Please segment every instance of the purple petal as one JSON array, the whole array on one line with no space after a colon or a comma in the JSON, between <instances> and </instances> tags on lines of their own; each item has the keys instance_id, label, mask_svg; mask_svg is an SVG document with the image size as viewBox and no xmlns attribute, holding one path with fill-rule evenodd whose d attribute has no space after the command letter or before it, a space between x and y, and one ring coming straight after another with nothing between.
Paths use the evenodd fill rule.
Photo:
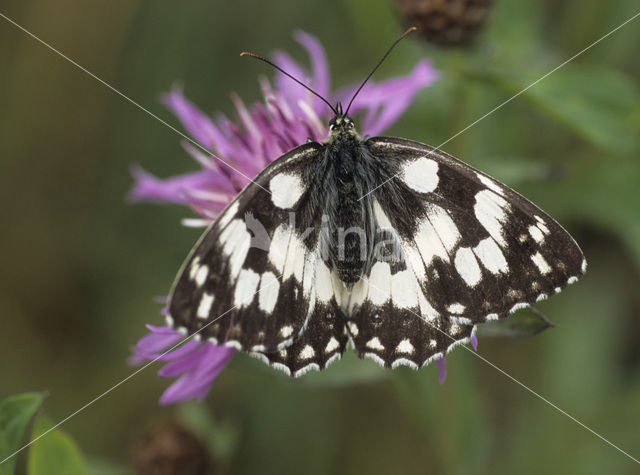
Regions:
<instances>
[{"instance_id":1,"label":"purple petal","mask_svg":"<svg viewBox=\"0 0 640 475\"><path fill-rule=\"evenodd\" d=\"M184 336L174 330L167 327L154 327L148 326L152 332L139 340L134 351L136 356L148 359L154 359L159 354L180 340Z\"/></svg>"},{"instance_id":2,"label":"purple petal","mask_svg":"<svg viewBox=\"0 0 640 475\"><path fill-rule=\"evenodd\" d=\"M160 404L169 404L196 398L201 400L208 394L213 382L235 354L234 348L220 347L206 342L201 348L185 357L182 368L186 371L182 376L165 391L160 400ZM173 366L169 373L173 376L179 374L177 361L166 366Z\"/></svg>"},{"instance_id":3,"label":"purple petal","mask_svg":"<svg viewBox=\"0 0 640 475\"><path fill-rule=\"evenodd\" d=\"M199 200L195 194L199 191L206 192L217 189L217 196L226 195L227 199L217 199L222 204L215 209L219 211L225 207L235 194L229 180L221 174L211 169L205 169L197 172L180 175L165 179L155 177L141 168L136 166L131 170L136 182L128 197L132 201L142 201L194 205L208 200Z\"/></svg>"},{"instance_id":4,"label":"purple petal","mask_svg":"<svg viewBox=\"0 0 640 475\"><path fill-rule=\"evenodd\" d=\"M180 359L185 357L201 346L201 343L192 339L191 340L165 354L158 355L161 361L172 361Z\"/></svg>"},{"instance_id":5,"label":"purple petal","mask_svg":"<svg viewBox=\"0 0 640 475\"><path fill-rule=\"evenodd\" d=\"M236 350L233 348L215 345L209 342L205 343L191 340L163 355L169 349L185 336L168 326L161 327L146 325L151 332L142 338L137 344L130 362L136 364L157 359L170 362L158 372L162 377L180 377L165 392L159 401L163 404L169 404L195 398L202 399L209 391L213 382L230 361Z\"/></svg>"},{"instance_id":6,"label":"purple petal","mask_svg":"<svg viewBox=\"0 0 640 475\"><path fill-rule=\"evenodd\" d=\"M278 72L275 81L277 90L294 110L296 117L300 115L298 103L301 101L306 102L310 102L311 93L285 75ZM281 68L306 85L312 87L311 81L308 72L295 62L287 53L280 51L276 51L273 55L274 62Z\"/></svg>"},{"instance_id":7,"label":"purple petal","mask_svg":"<svg viewBox=\"0 0 640 475\"><path fill-rule=\"evenodd\" d=\"M421 60L408 76L392 79L378 83L369 82L358 95L351 108L350 113L354 114L360 111L365 111L365 120L362 127L362 135L378 135L393 124L411 104L416 94L422 89L431 85L439 76L439 72L435 70L428 60ZM342 90L336 94L336 99L345 102L349 100L359 85L353 85Z\"/></svg>"},{"instance_id":8,"label":"purple petal","mask_svg":"<svg viewBox=\"0 0 640 475\"><path fill-rule=\"evenodd\" d=\"M323 97L328 98L330 90L330 76L328 62L325 50L317 38L303 31L299 30L294 35L295 39L306 48L310 56L312 64L312 78L311 85L314 90ZM313 109L318 114L324 114L327 109L327 105L317 97L313 98Z\"/></svg>"},{"instance_id":9,"label":"purple petal","mask_svg":"<svg viewBox=\"0 0 640 475\"><path fill-rule=\"evenodd\" d=\"M443 385L446 379L447 372L446 365L446 360L444 356L442 356L436 360L439 376L438 380L440 385Z\"/></svg>"},{"instance_id":10,"label":"purple petal","mask_svg":"<svg viewBox=\"0 0 640 475\"><path fill-rule=\"evenodd\" d=\"M470 341L475 351L477 351L478 345L478 340L477 336L475 332L473 332L470 338Z\"/></svg>"},{"instance_id":11,"label":"purple petal","mask_svg":"<svg viewBox=\"0 0 640 475\"><path fill-rule=\"evenodd\" d=\"M176 89L162 96L162 102L174 112L190 135L201 145L208 148L214 148L218 150L223 154L222 150L226 141L224 137L208 116L207 116L192 103L185 98L181 90Z\"/></svg>"},{"instance_id":12,"label":"purple petal","mask_svg":"<svg viewBox=\"0 0 640 475\"><path fill-rule=\"evenodd\" d=\"M212 365L217 364L227 353L228 348L214 345L211 343L200 343L194 341L195 347L191 347L189 351L175 356L174 361L168 364L160 370L158 374L165 377L175 377L187 372L194 371L201 367L203 364ZM179 351L177 350L171 353Z\"/></svg>"}]
</instances>

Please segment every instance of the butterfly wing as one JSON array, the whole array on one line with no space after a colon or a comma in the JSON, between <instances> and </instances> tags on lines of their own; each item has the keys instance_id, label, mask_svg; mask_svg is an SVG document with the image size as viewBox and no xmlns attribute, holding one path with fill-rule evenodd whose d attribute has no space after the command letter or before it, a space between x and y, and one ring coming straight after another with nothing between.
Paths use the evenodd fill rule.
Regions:
<instances>
[{"instance_id":1,"label":"butterfly wing","mask_svg":"<svg viewBox=\"0 0 640 475\"><path fill-rule=\"evenodd\" d=\"M587 268L584 256L570 235L548 215L513 190L447 154L420 143L398 138L376 137L366 141L364 145L380 171L380 187L370 193L378 229L390 229L393 246L402 250L394 261L382 260L374 264L369 275L355 288L350 304L351 318L349 329L358 352L388 366L400 364L420 366L469 337L475 324L504 317L514 311L543 299L578 279Z\"/></svg>"},{"instance_id":2,"label":"butterfly wing","mask_svg":"<svg viewBox=\"0 0 640 475\"><path fill-rule=\"evenodd\" d=\"M185 262L171 290L168 320L177 328L188 334L198 332L201 337L215 343L253 352L276 352L290 345L306 328L312 315L319 311L313 290L318 262L316 248L321 213L308 190L311 177L322 153L322 144L308 143L295 149L273 162L241 192L204 234Z\"/></svg>"}]
</instances>

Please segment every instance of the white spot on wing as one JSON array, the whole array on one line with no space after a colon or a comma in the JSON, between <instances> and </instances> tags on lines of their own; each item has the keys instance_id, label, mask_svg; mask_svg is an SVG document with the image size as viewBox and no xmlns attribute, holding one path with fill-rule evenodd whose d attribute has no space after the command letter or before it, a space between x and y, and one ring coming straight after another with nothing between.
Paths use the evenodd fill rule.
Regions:
<instances>
[{"instance_id":1,"label":"white spot on wing","mask_svg":"<svg viewBox=\"0 0 640 475\"><path fill-rule=\"evenodd\" d=\"M576 276L572 276L567 280L567 284L572 284L578 281L578 278Z\"/></svg>"},{"instance_id":2,"label":"white spot on wing","mask_svg":"<svg viewBox=\"0 0 640 475\"><path fill-rule=\"evenodd\" d=\"M544 258L540 253L541 252L536 252L535 254L530 257L533 262L537 267L542 274L546 274L550 273L552 269L551 268L548 264Z\"/></svg>"},{"instance_id":3,"label":"white spot on wing","mask_svg":"<svg viewBox=\"0 0 640 475\"><path fill-rule=\"evenodd\" d=\"M427 320L432 321L439 317L439 313L434 309L426 299L423 293L419 292L418 296L421 316L425 317Z\"/></svg>"},{"instance_id":4,"label":"white spot on wing","mask_svg":"<svg viewBox=\"0 0 640 475\"><path fill-rule=\"evenodd\" d=\"M473 250L475 254L486 269L495 274L508 271L508 265L504 256L501 250L493 239L490 237L481 241Z\"/></svg>"},{"instance_id":5,"label":"white spot on wing","mask_svg":"<svg viewBox=\"0 0 640 475\"><path fill-rule=\"evenodd\" d=\"M291 234L287 225L285 224L281 224L276 229L270 244L268 257L278 273L282 274L284 268L289 242Z\"/></svg>"},{"instance_id":6,"label":"white spot on wing","mask_svg":"<svg viewBox=\"0 0 640 475\"><path fill-rule=\"evenodd\" d=\"M550 232L548 228L545 224L544 221L539 221L537 225L540 230L545 234L549 234L549 232Z\"/></svg>"},{"instance_id":7,"label":"white spot on wing","mask_svg":"<svg viewBox=\"0 0 640 475\"><path fill-rule=\"evenodd\" d=\"M276 206L282 209L291 209L298 201L304 192L304 188L301 180L298 176L282 172L270 179L269 188L271 192L271 199Z\"/></svg>"},{"instance_id":8,"label":"white spot on wing","mask_svg":"<svg viewBox=\"0 0 640 475\"><path fill-rule=\"evenodd\" d=\"M285 326L281 328L280 333L282 337L287 338L293 333L293 327L291 326Z\"/></svg>"},{"instance_id":9,"label":"white spot on wing","mask_svg":"<svg viewBox=\"0 0 640 475\"><path fill-rule=\"evenodd\" d=\"M199 318L204 319L208 318L210 311L212 305L214 300L214 295L206 293L204 293L200 301L197 311L196 316Z\"/></svg>"},{"instance_id":10,"label":"white spot on wing","mask_svg":"<svg viewBox=\"0 0 640 475\"><path fill-rule=\"evenodd\" d=\"M209 269L207 265L203 265L198 268L198 270L195 275L195 282L198 287L201 287L205 282L209 272Z\"/></svg>"},{"instance_id":11,"label":"white spot on wing","mask_svg":"<svg viewBox=\"0 0 640 475\"><path fill-rule=\"evenodd\" d=\"M402 167L402 180L412 189L420 193L427 193L432 192L437 188L439 180L438 175L438 162L423 156L414 161L406 162Z\"/></svg>"},{"instance_id":12,"label":"white spot on wing","mask_svg":"<svg viewBox=\"0 0 640 475\"><path fill-rule=\"evenodd\" d=\"M250 269L242 269L239 274L235 289L234 298L234 305L240 308L250 305L253 300L260 280L260 275Z\"/></svg>"},{"instance_id":13,"label":"white spot on wing","mask_svg":"<svg viewBox=\"0 0 640 475\"><path fill-rule=\"evenodd\" d=\"M221 229L227 226L228 223L234 218L238 211L239 205L238 199L229 206L222 214L219 218L217 224L219 227Z\"/></svg>"},{"instance_id":14,"label":"white spot on wing","mask_svg":"<svg viewBox=\"0 0 640 475\"><path fill-rule=\"evenodd\" d=\"M296 236L295 232L291 232L289 243L287 250L283 274L283 281L293 275L297 281L301 284L303 283L303 273L306 255L306 248L301 240Z\"/></svg>"},{"instance_id":15,"label":"white spot on wing","mask_svg":"<svg viewBox=\"0 0 640 475\"><path fill-rule=\"evenodd\" d=\"M190 268L189 276L191 280L194 280L197 273L199 269L200 257L196 256L192 261Z\"/></svg>"},{"instance_id":16,"label":"white spot on wing","mask_svg":"<svg viewBox=\"0 0 640 475\"><path fill-rule=\"evenodd\" d=\"M380 351L384 350L384 346L383 346L378 338L379 337L374 337L366 343L365 347L375 350L380 350Z\"/></svg>"},{"instance_id":17,"label":"white spot on wing","mask_svg":"<svg viewBox=\"0 0 640 475\"><path fill-rule=\"evenodd\" d=\"M220 233L220 241L223 247L222 249L224 254L229 257L229 272L232 283L237 278L248 253L250 245L251 237L250 233L247 231L245 223L240 219L235 219Z\"/></svg>"},{"instance_id":18,"label":"white spot on wing","mask_svg":"<svg viewBox=\"0 0 640 475\"><path fill-rule=\"evenodd\" d=\"M475 286L481 279L481 271L476 258L470 248L464 247L460 247L456 253L454 261L455 268L464 281L470 286Z\"/></svg>"},{"instance_id":19,"label":"white spot on wing","mask_svg":"<svg viewBox=\"0 0 640 475\"><path fill-rule=\"evenodd\" d=\"M453 303L447 307L447 310L453 314L462 314L464 311L466 307L463 305L459 303Z\"/></svg>"},{"instance_id":20,"label":"white spot on wing","mask_svg":"<svg viewBox=\"0 0 640 475\"><path fill-rule=\"evenodd\" d=\"M403 249L405 253L406 262L413 271L418 279L423 282L426 274L424 264L417 248L413 244L403 243Z\"/></svg>"},{"instance_id":21,"label":"white spot on wing","mask_svg":"<svg viewBox=\"0 0 640 475\"><path fill-rule=\"evenodd\" d=\"M306 345L302 350L299 355L299 358L302 360L310 359L314 357L315 355L315 351L311 345Z\"/></svg>"},{"instance_id":22,"label":"white spot on wing","mask_svg":"<svg viewBox=\"0 0 640 475\"><path fill-rule=\"evenodd\" d=\"M537 243L541 243L544 239L544 235L542 231L536 226L535 225L531 225L530 227L529 225L528 231L531 236Z\"/></svg>"},{"instance_id":23,"label":"white spot on wing","mask_svg":"<svg viewBox=\"0 0 640 475\"><path fill-rule=\"evenodd\" d=\"M409 339L403 339L398 345L396 348L396 352L400 353L413 354L415 349L414 348Z\"/></svg>"},{"instance_id":24,"label":"white spot on wing","mask_svg":"<svg viewBox=\"0 0 640 475\"><path fill-rule=\"evenodd\" d=\"M330 301L334 294L333 290L331 274L329 269L324 262L320 259L318 259L317 269L316 274L316 289L317 297L320 302L327 303Z\"/></svg>"},{"instance_id":25,"label":"white spot on wing","mask_svg":"<svg viewBox=\"0 0 640 475\"><path fill-rule=\"evenodd\" d=\"M420 221L415 238L415 242L416 244L425 266L429 266L435 257L439 257L448 262L448 255L438 234L428 219L424 219Z\"/></svg>"},{"instance_id":26,"label":"white spot on wing","mask_svg":"<svg viewBox=\"0 0 640 475\"><path fill-rule=\"evenodd\" d=\"M496 183L491 179L477 172L477 176L481 183L483 184L493 191L501 195L503 195L503 189Z\"/></svg>"},{"instance_id":27,"label":"white spot on wing","mask_svg":"<svg viewBox=\"0 0 640 475\"><path fill-rule=\"evenodd\" d=\"M317 257L311 253L308 253L305 259L303 273L303 296L308 297L311 291L316 275L316 269L315 265Z\"/></svg>"},{"instance_id":28,"label":"white spot on wing","mask_svg":"<svg viewBox=\"0 0 640 475\"><path fill-rule=\"evenodd\" d=\"M369 286L368 299L375 305L381 305L388 300L389 300L391 291L391 278L390 267L388 263L376 262L372 268L368 279L370 284Z\"/></svg>"},{"instance_id":29,"label":"white spot on wing","mask_svg":"<svg viewBox=\"0 0 640 475\"><path fill-rule=\"evenodd\" d=\"M409 308L418 306L418 287L414 276L409 269L398 272L391 277L391 294L394 305L400 308Z\"/></svg>"},{"instance_id":30,"label":"white spot on wing","mask_svg":"<svg viewBox=\"0 0 640 475\"><path fill-rule=\"evenodd\" d=\"M476 218L489 233L494 240L503 247L507 244L503 236L503 230L502 226L506 219L506 211L508 208L508 203L501 197L490 190L482 190L475 195L476 203L474 206L474 213Z\"/></svg>"},{"instance_id":31,"label":"white spot on wing","mask_svg":"<svg viewBox=\"0 0 640 475\"><path fill-rule=\"evenodd\" d=\"M280 288L280 284L276 276L271 272L267 271L261 275L259 298L259 308L269 314L272 312L277 302Z\"/></svg>"},{"instance_id":32,"label":"white spot on wing","mask_svg":"<svg viewBox=\"0 0 640 475\"><path fill-rule=\"evenodd\" d=\"M332 336L331 338L324 349L325 353L329 353L339 348L339 343L336 338Z\"/></svg>"},{"instance_id":33,"label":"white spot on wing","mask_svg":"<svg viewBox=\"0 0 640 475\"><path fill-rule=\"evenodd\" d=\"M431 205L428 212L428 218L439 237L446 251L451 252L460 240L461 236L457 227L452 219L444 208L436 205Z\"/></svg>"}]
</instances>

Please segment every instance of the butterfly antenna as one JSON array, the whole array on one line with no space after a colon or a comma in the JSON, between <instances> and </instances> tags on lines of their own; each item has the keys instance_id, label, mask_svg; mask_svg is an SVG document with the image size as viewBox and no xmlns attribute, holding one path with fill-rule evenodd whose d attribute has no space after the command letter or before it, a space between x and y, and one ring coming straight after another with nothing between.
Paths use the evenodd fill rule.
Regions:
<instances>
[{"instance_id":1,"label":"butterfly antenna","mask_svg":"<svg viewBox=\"0 0 640 475\"><path fill-rule=\"evenodd\" d=\"M250 52L241 52L240 56L246 56L254 58L264 62L268 64L306 89L324 102L332 110L335 115L339 115L338 114L337 110L323 97L308 86L290 74L285 71L280 67L271 61L265 58Z\"/></svg>"},{"instance_id":2,"label":"butterfly antenna","mask_svg":"<svg viewBox=\"0 0 640 475\"><path fill-rule=\"evenodd\" d=\"M364 86L377 70L385 60L397 44L409 34L418 29L415 27L411 27L398 37L394 42L388 49L384 55L373 69L361 84L357 90L352 97L348 105L344 115L348 115L349 110L353 102L356 97L360 92Z\"/></svg>"}]
</instances>

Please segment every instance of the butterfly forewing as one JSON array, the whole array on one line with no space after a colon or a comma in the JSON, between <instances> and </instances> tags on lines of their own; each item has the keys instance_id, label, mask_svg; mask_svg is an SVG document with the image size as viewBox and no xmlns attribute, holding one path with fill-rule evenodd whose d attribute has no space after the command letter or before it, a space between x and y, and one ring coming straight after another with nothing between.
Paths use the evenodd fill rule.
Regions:
<instances>
[{"instance_id":1,"label":"butterfly forewing","mask_svg":"<svg viewBox=\"0 0 640 475\"><path fill-rule=\"evenodd\" d=\"M296 222L297 209L305 209L308 216L315 216L310 210L308 184L304 178L307 164L315 161L321 147L318 143L310 143L297 148L275 161L254 180L221 215L205 233L186 261L172 289L169 308L169 318L174 326L190 334L196 332L203 338L216 343L256 352L275 352L291 344L306 328L314 310L315 302L311 291L315 276L317 258L316 247L318 226L310 226L311 231L302 239L301 227L311 223Z\"/></svg>"}]
</instances>

